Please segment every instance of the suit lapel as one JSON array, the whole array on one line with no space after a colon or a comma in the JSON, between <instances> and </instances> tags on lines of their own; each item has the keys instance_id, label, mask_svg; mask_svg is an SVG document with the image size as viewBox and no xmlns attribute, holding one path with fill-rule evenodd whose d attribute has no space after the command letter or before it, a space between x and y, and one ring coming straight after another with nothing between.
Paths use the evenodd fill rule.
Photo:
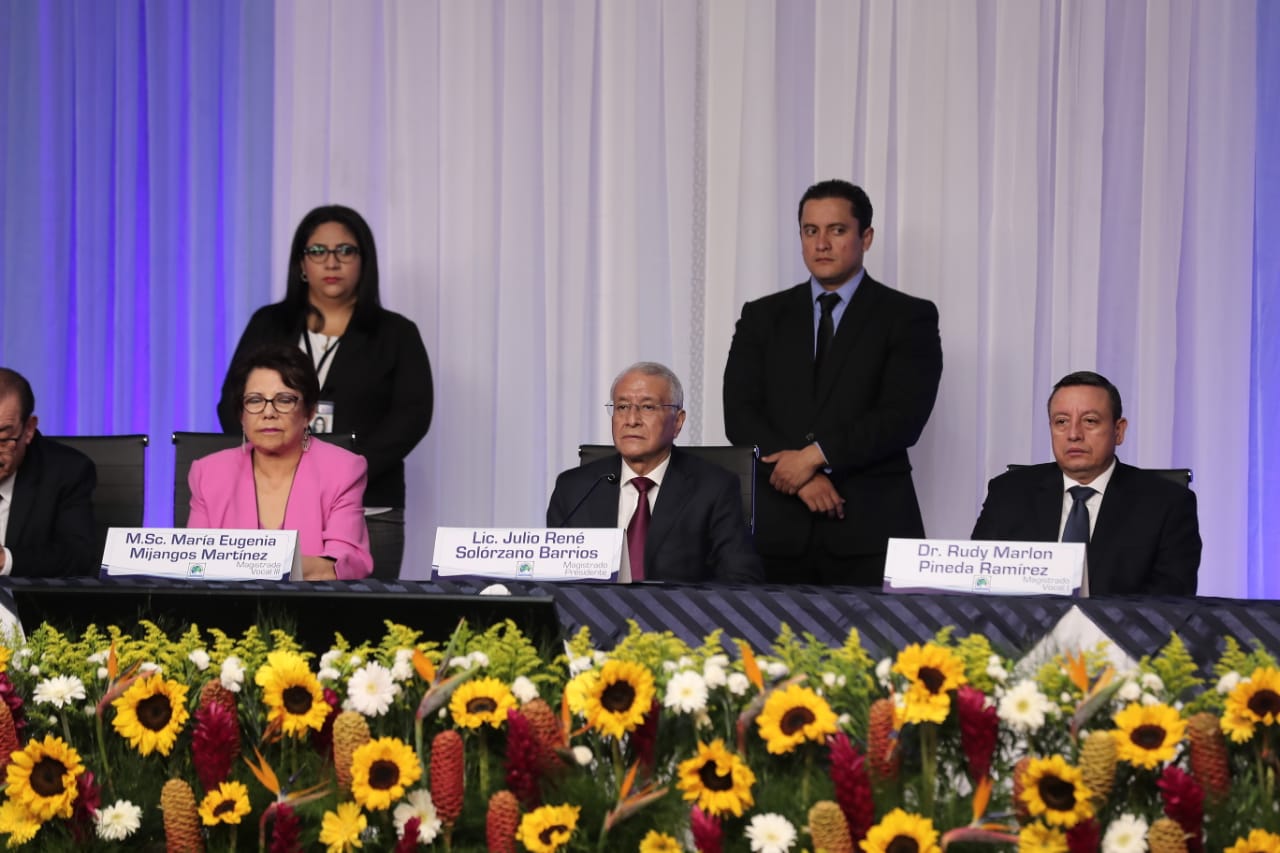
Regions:
<instances>
[{"instance_id":1,"label":"suit lapel","mask_svg":"<svg viewBox=\"0 0 1280 853\"><path fill-rule=\"evenodd\" d=\"M1116 531L1123 530L1134 505L1130 490L1131 483L1129 467L1117 461L1116 467L1107 486L1097 518L1094 523L1090 544L1099 546L1104 552L1116 535Z\"/></svg>"},{"instance_id":2,"label":"suit lapel","mask_svg":"<svg viewBox=\"0 0 1280 853\"><path fill-rule=\"evenodd\" d=\"M785 307L786 316L781 319L778 328L784 331L779 359L780 364L793 365L792 371L797 388L797 398L807 400L813 399L815 333L814 328L814 306L809 282L806 281L792 288L793 297L787 300Z\"/></svg>"},{"instance_id":3,"label":"suit lapel","mask_svg":"<svg viewBox=\"0 0 1280 853\"><path fill-rule=\"evenodd\" d=\"M349 375L350 371L359 367L365 361L357 356L368 343L368 337L362 329L350 327L342 337L339 345L331 357L331 363L321 393L322 399L330 399L334 388L351 387L360 381L360 377Z\"/></svg>"},{"instance_id":4,"label":"suit lapel","mask_svg":"<svg viewBox=\"0 0 1280 853\"><path fill-rule=\"evenodd\" d=\"M19 541L29 521L38 489L43 463L43 455L38 439L28 447L27 454L15 475L12 503L9 509L9 520L4 540L8 545Z\"/></svg>"},{"instance_id":5,"label":"suit lapel","mask_svg":"<svg viewBox=\"0 0 1280 853\"><path fill-rule=\"evenodd\" d=\"M1036 533L1045 541L1058 541L1061 532L1063 497L1063 475L1057 464L1052 464L1047 470L1036 497L1035 515Z\"/></svg>"},{"instance_id":6,"label":"suit lapel","mask_svg":"<svg viewBox=\"0 0 1280 853\"><path fill-rule=\"evenodd\" d=\"M687 474L680 454L673 448L670 462L657 495L653 510L645 546L646 566L653 566L656 555L660 546L672 532L685 506L693 493L694 483Z\"/></svg>"},{"instance_id":7,"label":"suit lapel","mask_svg":"<svg viewBox=\"0 0 1280 853\"><path fill-rule=\"evenodd\" d=\"M595 490L580 511L583 516L580 527L617 527L618 519L620 484L617 478L613 483L601 483L597 485L594 479L588 488L594 486ZM620 455L616 454L611 458L611 468L607 473L612 473L616 478L620 477L622 463ZM597 473L597 478L604 475Z\"/></svg>"}]
</instances>

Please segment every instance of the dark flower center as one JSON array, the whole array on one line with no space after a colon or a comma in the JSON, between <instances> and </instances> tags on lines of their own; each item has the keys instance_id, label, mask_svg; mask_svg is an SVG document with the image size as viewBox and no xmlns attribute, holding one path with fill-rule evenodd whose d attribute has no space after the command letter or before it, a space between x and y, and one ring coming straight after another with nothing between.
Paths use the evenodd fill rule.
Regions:
<instances>
[{"instance_id":1,"label":"dark flower center","mask_svg":"<svg viewBox=\"0 0 1280 853\"><path fill-rule=\"evenodd\" d=\"M1250 711L1259 716L1273 715L1280 716L1280 695L1273 691L1263 689L1253 694L1246 705Z\"/></svg>"},{"instance_id":2,"label":"dark flower center","mask_svg":"<svg viewBox=\"0 0 1280 853\"><path fill-rule=\"evenodd\" d=\"M224 800L218 804L213 811L214 816L218 816L229 813L234 812L235 806L235 800Z\"/></svg>"},{"instance_id":3,"label":"dark flower center","mask_svg":"<svg viewBox=\"0 0 1280 853\"><path fill-rule=\"evenodd\" d=\"M172 707L167 694L156 694L139 701L136 706L136 716L141 725L154 732L163 730L170 722L172 715Z\"/></svg>"},{"instance_id":4,"label":"dark flower center","mask_svg":"<svg viewBox=\"0 0 1280 853\"><path fill-rule=\"evenodd\" d=\"M1143 749L1154 750L1162 746L1165 741L1166 732L1163 727L1151 724L1147 724L1136 727L1130 734L1131 742Z\"/></svg>"},{"instance_id":5,"label":"dark flower center","mask_svg":"<svg viewBox=\"0 0 1280 853\"><path fill-rule=\"evenodd\" d=\"M699 771L699 777L704 787L712 791L722 791L731 790L733 786L732 774L718 774L715 761L706 761Z\"/></svg>"},{"instance_id":6,"label":"dark flower center","mask_svg":"<svg viewBox=\"0 0 1280 853\"><path fill-rule=\"evenodd\" d=\"M790 736L816 720L815 716L809 708L801 706L789 709L783 716L780 722L780 728L783 734Z\"/></svg>"},{"instance_id":7,"label":"dark flower center","mask_svg":"<svg viewBox=\"0 0 1280 853\"><path fill-rule=\"evenodd\" d=\"M896 836L886 847L886 853L918 853L919 847L918 842L913 838L905 836Z\"/></svg>"},{"instance_id":8,"label":"dark flower center","mask_svg":"<svg viewBox=\"0 0 1280 853\"><path fill-rule=\"evenodd\" d=\"M42 797L50 797L60 795L64 793L63 777L67 768L62 762L50 757L44 757L33 766L30 775L30 788Z\"/></svg>"},{"instance_id":9,"label":"dark flower center","mask_svg":"<svg viewBox=\"0 0 1280 853\"><path fill-rule=\"evenodd\" d=\"M379 790L389 790L399 782L400 771L398 765L393 761L383 759L372 762L369 771L369 787Z\"/></svg>"},{"instance_id":10,"label":"dark flower center","mask_svg":"<svg viewBox=\"0 0 1280 853\"><path fill-rule=\"evenodd\" d=\"M601 698L601 704L606 710L617 713L630 710L635 700L636 692L634 686L624 680L613 683L602 691Z\"/></svg>"},{"instance_id":11,"label":"dark flower center","mask_svg":"<svg viewBox=\"0 0 1280 853\"><path fill-rule=\"evenodd\" d=\"M470 714L490 714L497 710L497 703L492 697L475 697L468 701L466 705L466 711Z\"/></svg>"},{"instance_id":12,"label":"dark flower center","mask_svg":"<svg viewBox=\"0 0 1280 853\"><path fill-rule=\"evenodd\" d=\"M1075 807L1075 785L1055 776L1049 776L1040 780L1038 786L1039 795L1048 808L1058 811L1073 811Z\"/></svg>"},{"instance_id":13,"label":"dark flower center","mask_svg":"<svg viewBox=\"0 0 1280 853\"><path fill-rule=\"evenodd\" d=\"M540 841L544 844L549 845L554 843L558 843L557 834L561 834L561 838L565 837L569 832L569 828L564 825L553 825L543 830L538 836Z\"/></svg>"},{"instance_id":14,"label":"dark flower center","mask_svg":"<svg viewBox=\"0 0 1280 853\"><path fill-rule=\"evenodd\" d=\"M925 686L931 694L936 694L942 687L945 683L946 679L945 675L937 669L932 667L923 667L918 670L918 678Z\"/></svg>"},{"instance_id":15,"label":"dark flower center","mask_svg":"<svg viewBox=\"0 0 1280 853\"><path fill-rule=\"evenodd\" d=\"M299 715L305 715L311 710L313 702L312 694L307 688L295 685L284 689L282 693L282 703L284 707L290 714Z\"/></svg>"}]
</instances>

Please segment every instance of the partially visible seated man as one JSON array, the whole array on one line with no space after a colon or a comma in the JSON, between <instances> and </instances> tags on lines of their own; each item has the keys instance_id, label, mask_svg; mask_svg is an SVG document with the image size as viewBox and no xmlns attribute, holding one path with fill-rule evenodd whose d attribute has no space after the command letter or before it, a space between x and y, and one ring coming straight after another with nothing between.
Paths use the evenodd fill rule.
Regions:
<instances>
[{"instance_id":1,"label":"partially visible seated man","mask_svg":"<svg viewBox=\"0 0 1280 853\"><path fill-rule=\"evenodd\" d=\"M91 501L96 482L96 470L91 460L78 451L44 438L37 430L38 417L34 414L35 398L29 382L16 371L0 367L0 547L0 575L53 577L95 574L101 555L95 553L96 534Z\"/></svg>"},{"instance_id":2,"label":"partially visible seated man","mask_svg":"<svg viewBox=\"0 0 1280 853\"><path fill-rule=\"evenodd\" d=\"M1118 462L1114 449L1123 442L1126 424L1117 387L1095 372L1070 373L1056 384L1048 404L1054 462L1016 469L993 478L971 538L977 540L1053 541L1087 541L1087 574L1084 591L1089 594L1195 595L1201 550L1195 494L1189 489L1156 473Z\"/></svg>"},{"instance_id":3,"label":"partially visible seated man","mask_svg":"<svg viewBox=\"0 0 1280 853\"><path fill-rule=\"evenodd\" d=\"M763 568L753 546L743 513L739 479L727 470L686 453L673 446L685 420L682 386L673 372L661 364L640 361L623 371L614 381L611 392L612 432L617 454L559 474L547 511L547 527L620 527L628 530L623 580L759 582L763 579Z\"/></svg>"}]
</instances>

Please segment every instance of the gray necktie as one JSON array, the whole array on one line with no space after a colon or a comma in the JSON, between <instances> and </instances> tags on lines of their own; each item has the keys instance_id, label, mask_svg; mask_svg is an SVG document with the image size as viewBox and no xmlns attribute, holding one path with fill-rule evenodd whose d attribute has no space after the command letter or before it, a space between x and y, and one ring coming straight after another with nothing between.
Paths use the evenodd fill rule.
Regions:
<instances>
[{"instance_id":1,"label":"gray necktie","mask_svg":"<svg viewBox=\"0 0 1280 853\"><path fill-rule=\"evenodd\" d=\"M1068 490L1074 500L1068 514L1061 541L1066 542L1088 543L1090 538L1090 521L1088 509L1086 503L1097 491L1091 487L1085 486L1072 486Z\"/></svg>"}]
</instances>

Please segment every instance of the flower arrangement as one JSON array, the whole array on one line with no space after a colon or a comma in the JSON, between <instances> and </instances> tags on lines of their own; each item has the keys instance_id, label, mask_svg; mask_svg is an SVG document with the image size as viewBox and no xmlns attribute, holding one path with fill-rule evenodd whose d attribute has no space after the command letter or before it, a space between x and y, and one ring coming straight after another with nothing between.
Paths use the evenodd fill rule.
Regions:
<instances>
[{"instance_id":1,"label":"flower arrangement","mask_svg":"<svg viewBox=\"0 0 1280 853\"><path fill-rule=\"evenodd\" d=\"M305 649L286 631L251 628L238 638L193 626L174 636L145 621L135 630L91 626L77 637L43 626L25 639L0 643L0 755L4 778L0 825L7 846L45 850L150 848L183 851L415 850L556 853L560 851L918 853L967 850L1280 853L1277 745L1280 738L1280 670L1266 649L1247 650L1230 637L1212 675L1200 673L1178 637L1125 673L1107 664L1103 648L1074 650L1029 666L1001 657L982 636L954 637L949 629L877 662L853 632L836 648L782 629L772 648L758 650L714 632L696 649L667 633L633 631L611 651L596 649L585 629L551 654L535 648L510 621L478 631L462 623L447 644L424 642L417 631L388 623L383 639L354 646L338 634L331 649Z\"/></svg>"}]
</instances>

